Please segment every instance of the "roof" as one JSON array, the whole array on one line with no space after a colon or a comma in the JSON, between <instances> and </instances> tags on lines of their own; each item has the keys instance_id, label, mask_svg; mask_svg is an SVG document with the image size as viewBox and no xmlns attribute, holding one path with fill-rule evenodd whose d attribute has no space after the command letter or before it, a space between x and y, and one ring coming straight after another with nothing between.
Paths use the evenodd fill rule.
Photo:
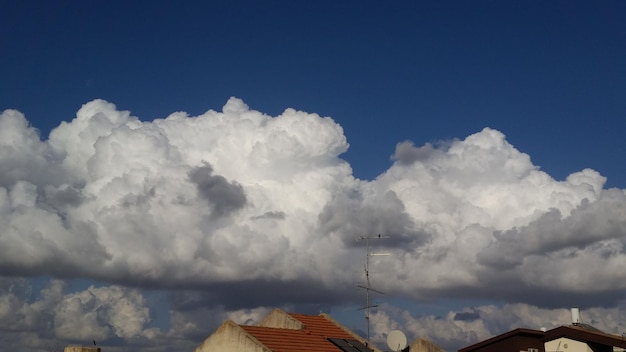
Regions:
<instances>
[{"instance_id":1,"label":"roof","mask_svg":"<svg viewBox=\"0 0 626 352\"><path fill-rule=\"evenodd\" d=\"M352 351L345 343L356 346L356 350L363 350L363 346L356 340L354 336L322 315L316 316L291 313L286 313L303 324L303 329L295 329L271 327L241 325L240 327L255 338L265 346L274 352L288 352L297 351L320 352L344 352L348 347L348 351ZM339 348L338 344L344 346ZM328 339L333 339L334 342Z\"/></svg>"},{"instance_id":2,"label":"roof","mask_svg":"<svg viewBox=\"0 0 626 352\"><path fill-rule=\"evenodd\" d=\"M345 338L352 339L353 336L337 325L331 321L327 319L322 315L315 316L311 315L298 314L292 313L287 313L291 316L300 321L305 325L305 329L309 330L326 337L330 337Z\"/></svg>"},{"instance_id":3,"label":"roof","mask_svg":"<svg viewBox=\"0 0 626 352\"><path fill-rule=\"evenodd\" d=\"M467 352L480 350L486 347L508 340L512 338L521 336L537 340L544 343L561 338L566 338L589 344L626 348L626 337L606 333L586 325L579 326L574 325L570 326L562 326L549 330L545 332L538 330L519 328L460 349L459 352Z\"/></svg>"},{"instance_id":4,"label":"roof","mask_svg":"<svg viewBox=\"0 0 626 352\"><path fill-rule=\"evenodd\" d=\"M566 338L586 343L600 344L608 346L626 348L626 337L622 336L604 333L596 329L592 330L588 328L574 325L575 326L561 326L548 331L544 334L543 341L545 342L554 340L560 338Z\"/></svg>"},{"instance_id":5,"label":"roof","mask_svg":"<svg viewBox=\"0 0 626 352\"><path fill-rule=\"evenodd\" d=\"M323 336L319 334L314 333L309 330L296 330L250 326L240 326L247 332L253 336L264 345L275 352L308 351L313 352L342 351Z\"/></svg>"},{"instance_id":6,"label":"roof","mask_svg":"<svg viewBox=\"0 0 626 352\"><path fill-rule=\"evenodd\" d=\"M543 331L531 329L522 328L518 328L502 334L493 337L488 339L466 347L459 350L459 352L464 352L473 351L502 341L507 340L513 337L520 336L525 336L531 338L541 339L544 335Z\"/></svg>"}]
</instances>

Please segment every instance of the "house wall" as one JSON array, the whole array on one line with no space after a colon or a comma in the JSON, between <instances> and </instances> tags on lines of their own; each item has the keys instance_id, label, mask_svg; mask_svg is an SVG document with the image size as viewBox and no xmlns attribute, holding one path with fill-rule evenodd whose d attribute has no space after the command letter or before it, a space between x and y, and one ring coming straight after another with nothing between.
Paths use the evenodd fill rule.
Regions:
<instances>
[{"instance_id":1,"label":"house wall","mask_svg":"<svg viewBox=\"0 0 626 352\"><path fill-rule=\"evenodd\" d=\"M231 321L227 321L195 349L194 352L269 352L273 352L267 348L256 339L236 324Z\"/></svg>"},{"instance_id":2,"label":"house wall","mask_svg":"<svg viewBox=\"0 0 626 352\"><path fill-rule=\"evenodd\" d=\"M486 346L480 347L467 352L512 352L529 351L529 348L537 349L538 352L544 352L544 346L543 342L539 339L535 337L525 336L521 336L517 335L492 343Z\"/></svg>"},{"instance_id":3,"label":"house wall","mask_svg":"<svg viewBox=\"0 0 626 352\"><path fill-rule=\"evenodd\" d=\"M423 338L419 338L413 342L410 346L409 348L409 352L446 352L431 342Z\"/></svg>"},{"instance_id":4,"label":"house wall","mask_svg":"<svg viewBox=\"0 0 626 352\"><path fill-rule=\"evenodd\" d=\"M292 317L285 312L279 309L275 309L267 315L261 322L257 325L263 327L280 328L287 329L300 330L304 328L304 324L298 320Z\"/></svg>"},{"instance_id":5,"label":"house wall","mask_svg":"<svg viewBox=\"0 0 626 352\"><path fill-rule=\"evenodd\" d=\"M560 338L545 343L545 352L593 352L593 350L585 343L570 339L566 338Z\"/></svg>"}]
</instances>

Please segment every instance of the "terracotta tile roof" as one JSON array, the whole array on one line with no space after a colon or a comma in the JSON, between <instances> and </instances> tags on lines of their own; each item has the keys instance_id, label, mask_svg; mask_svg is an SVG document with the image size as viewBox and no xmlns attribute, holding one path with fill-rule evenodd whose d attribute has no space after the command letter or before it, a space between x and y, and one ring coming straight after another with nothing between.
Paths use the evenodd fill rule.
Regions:
<instances>
[{"instance_id":1,"label":"terracotta tile roof","mask_svg":"<svg viewBox=\"0 0 626 352\"><path fill-rule=\"evenodd\" d=\"M341 350L323 336L312 332L308 330L296 330L273 328L250 326L242 326L242 328L252 335L264 345L274 352L290 352L297 351L320 352L341 352Z\"/></svg>"},{"instance_id":2,"label":"terracotta tile roof","mask_svg":"<svg viewBox=\"0 0 626 352\"><path fill-rule=\"evenodd\" d=\"M341 328L322 316L317 316L307 315L301 314L289 313L289 315L300 321L305 325L305 329L309 330L318 334L322 335L326 338L330 337L352 339L353 337L348 333Z\"/></svg>"},{"instance_id":3,"label":"terracotta tile roof","mask_svg":"<svg viewBox=\"0 0 626 352\"><path fill-rule=\"evenodd\" d=\"M306 325L304 329L300 330L251 326L240 326L247 332L252 335L260 342L274 352L291 352L296 351L319 352L341 352L343 351L326 338L335 338L354 339L351 335L322 316L314 316L299 314L288 314Z\"/></svg>"}]
</instances>

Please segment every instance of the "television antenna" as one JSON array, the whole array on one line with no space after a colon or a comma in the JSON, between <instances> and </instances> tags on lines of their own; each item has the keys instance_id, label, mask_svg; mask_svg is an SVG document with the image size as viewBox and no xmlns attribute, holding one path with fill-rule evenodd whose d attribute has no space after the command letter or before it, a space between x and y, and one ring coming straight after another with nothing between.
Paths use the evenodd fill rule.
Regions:
<instances>
[{"instance_id":1,"label":"television antenna","mask_svg":"<svg viewBox=\"0 0 626 352\"><path fill-rule=\"evenodd\" d=\"M366 285L358 285L356 286L366 291L366 306L358 310L365 310L365 317L367 325L367 338L368 344L370 339L370 309L373 308L378 307L378 305L371 304L370 299L370 292L374 292L380 294L384 294L383 292L372 288L371 286L369 274L369 265L370 257L375 256L386 256L390 253L371 253L369 241L376 239L382 239L389 238L389 236L384 236L380 235L374 236L360 236L359 239L361 240L365 240L366 244L366 260L365 265Z\"/></svg>"}]
</instances>

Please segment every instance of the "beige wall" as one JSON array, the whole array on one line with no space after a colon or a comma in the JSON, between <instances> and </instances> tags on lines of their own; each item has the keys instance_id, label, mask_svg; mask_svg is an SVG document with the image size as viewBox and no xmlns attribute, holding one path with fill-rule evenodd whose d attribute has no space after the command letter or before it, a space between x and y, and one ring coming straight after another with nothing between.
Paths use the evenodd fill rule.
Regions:
<instances>
[{"instance_id":1,"label":"beige wall","mask_svg":"<svg viewBox=\"0 0 626 352\"><path fill-rule=\"evenodd\" d=\"M267 315L261 322L259 322L258 326L263 327L280 328L287 329L300 330L304 328L304 324L298 320L294 318L285 312L279 309L275 309Z\"/></svg>"},{"instance_id":2,"label":"beige wall","mask_svg":"<svg viewBox=\"0 0 626 352\"><path fill-rule=\"evenodd\" d=\"M410 352L445 352L445 351L437 346L433 343L423 338L419 338L413 342L410 346Z\"/></svg>"},{"instance_id":3,"label":"beige wall","mask_svg":"<svg viewBox=\"0 0 626 352\"><path fill-rule=\"evenodd\" d=\"M221 325L218 329L196 348L193 352L272 352L263 345L255 338L249 334L243 329L231 321L227 321Z\"/></svg>"},{"instance_id":4,"label":"beige wall","mask_svg":"<svg viewBox=\"0 0 626 352\"><path fill-rule=\"evenodd\" d=\"M565 338L560 338L555 340L544 343L545 352L593 352L587 344L578 341Z\"/></svg>"}]
</instances>

